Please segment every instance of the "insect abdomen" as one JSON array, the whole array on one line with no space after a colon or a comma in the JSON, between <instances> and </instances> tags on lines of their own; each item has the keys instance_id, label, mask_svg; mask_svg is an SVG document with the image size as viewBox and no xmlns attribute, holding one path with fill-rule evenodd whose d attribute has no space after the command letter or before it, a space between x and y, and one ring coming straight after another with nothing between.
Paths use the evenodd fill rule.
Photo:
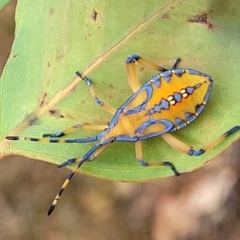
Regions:
<instances>
[{"instance_id":1,"label":"insect abdomen","mask_svg":"<svg viewBox=\"0 0 240 240\"><path fill-rule=\"evenodd\" d=\"M120 107L110 123L108 132L105 137L114 137L120 141L136 141L145 139L163 134L167 132L172 132L185 126L195 120L198 115L202 112L209 98L212 85L212 80L210 76L191 69L175 69L166 71L155 76L143 85L141 89L135 93Z\"/></svg>"}]
</instances>

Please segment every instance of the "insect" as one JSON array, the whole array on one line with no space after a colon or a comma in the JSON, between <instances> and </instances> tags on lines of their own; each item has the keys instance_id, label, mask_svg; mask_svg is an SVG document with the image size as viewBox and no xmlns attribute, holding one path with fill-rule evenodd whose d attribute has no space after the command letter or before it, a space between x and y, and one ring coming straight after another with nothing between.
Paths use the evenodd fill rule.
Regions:
<instances>
[{"instance_id":1,"label":"insect","mask_svg":"<svg viewBox=\"0 0 240 240\"><path fill-rule=\"evenodd\" d=\"M203 110L209 99L213 82L212 78L208 75L192 69L184 68L177 68L180 58L176 59L172 67L169 69L164 68L137 55L133 54L126 59L129 85L134 93L117 110L102 101L96 96L89 79L78 72L75 73L86 83L90 90L92 96L97 104L113 115L112 119L108 125L77 124L61 132L47 134L43 134L43 138L34 138L14 136L7 136L6 139L11 140L22 140L52 143L82 143L98 141L82 158L72 158L62 163L59 167L63 167L77 163L76 167L70 174L64 182L60 190L53 201L48 211L49 216L54 209L64 190L74 175L77 170L84 162L93 160L98 156L113 142L118 141L134 142L136 159L143 166L165 166L170 168L177 177L180 174L172 163L164 161L153 163L144 160L142 150L142 140L158 136L160 136L169 144L176 149L191 156L198 156L204 154L206 151L215 146L227 137L240 129L240 126L235 126L208 144L197 150L169 134L184 127L194 121ZM137 62L142 65L160 71L141 87L137 75L135 63ZM95 136L85 138L69 139L58 139L78 129L83 129L102 130L99 134Z\"/></svg>"}]
</instances>

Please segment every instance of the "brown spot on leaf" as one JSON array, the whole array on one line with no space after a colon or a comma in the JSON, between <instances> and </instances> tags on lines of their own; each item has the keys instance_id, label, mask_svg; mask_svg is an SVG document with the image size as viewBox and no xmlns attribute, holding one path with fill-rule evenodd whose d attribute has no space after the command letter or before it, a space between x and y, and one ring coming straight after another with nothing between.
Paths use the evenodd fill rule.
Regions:
<instances>
[{"instance_id":1,"label":"brown spot on leaf","mask_svg":"<svg viewBox=\"0 0 240 240\"><path fill-rule=\"evenodd\" d=\"M166 14L165 14L161 16L163 17L161 18L165 18L165 19L170 17Z\"/></svg>"},{"instance_id":2,"label":"brown spot on leaf","mask_svg":"<svg viewBox=\"0 0 240 240\"><path fill-rule=\"evenodd\" d=\"M62 54L56 56L57 61L58 60L60 60L64 57L61 55Z\"/></svg>"},{"instance_id":3,"label":"brown spot on leaf","mask_svg":"<svg viewBox=\"0 0 240 240\"><path fill-rule=\"evenodd\" d=\"M49 110L50 115L57 118L64 118L64 115L61 114L59 110L53 109L54 110Z\"/></svg>"},{"instance_id":4,"label":"brown spot on leaf","mask_svg":"<svg viewBox=\"0 0 240 240\"><path fill-rule=\"evenodd\" d=\"M208 15L204 13L205 14L197 15L196 15L188 19L188 22L197 23L203 24L207 25L208 29L212 29L211 30L215 27L214 26L208 17Z\"/></svg>"},{"instance_id":5,"label":"brown spot on leaf","mask_svg":"<svg viewBox=\"0 0 240 240\"><path fill-rule=\"evenodd\" d=\"M91 38L91 34L89 32L86 36L85 34L85 41L86 41Z\"/></svg>"},{"instance_id":6,"label":"brown spot on leaf","mask_svg":"<svg viewBox=\"0 0 240 240\"><path fill-rule=\"evenodd\" d=\"M44 105L47 95L47 93L46 92L42 92L39 102L39 105L40 107Z\"/></svg>"},{"instance_id":7,"label":"brown spot on leaf","mask_svg":"<svg viewBox=\"0 0 240 240\"><path fill-rule=\"evenodd\" d=\"M27 124L28 122L28 126L32 126L36 120L37 119L28 119Z\"/></svg>"},{"instance_id":8,"label":"brown spot on leaf","mask_svg":"<svg viewBox=\"0 0 240 240\"><path fill-rule=\"evenodd\" d=\"M76 91L77 86L75 85L72 89L71 91L74 92Z\"/></svg>"},{"instance_id":9,"label":"brown spot on leaf","mask_svg":"<svg viewBox=\"0 0 240 240\"><path fill-rule=\"evenodd\" d=\"M208 29L213 30L214 29L214 25L212 23L208 23Z\"/></svg>"},{"instance_id":10,"label":"brown spot on leaf","mask_svg":"<svg viewBox=\"0 0 240 240\"><path fill-rule=\"evenodd\" d=\"M94 8L91 16L91 17L94 21L95 22L97 20L98 12L97 13L95 9Z\"/></svg>"},{"instance_id":11,"label":"brown spot on leaf","mask_svg":"<svg viewBox=\"0 0 240 240\"><path fill-rule=\"evenodd\" d=\"M50 9L49 12L50 17L52 14L53 16L54 10L54 9Z\"/></svg>"},{"instance_id":12,"label":"brown spot on leaf","mask_svg":"<svg viewBox=\"0 0 240 240\"><path fill-rule=\"evenodd\" d=\"M201 15L196 15L188 19L190 20L187 21L192 22L201 23L205 23L206 25L207 21L207 14L203 14Z\"/></svg>"}]
</instances>

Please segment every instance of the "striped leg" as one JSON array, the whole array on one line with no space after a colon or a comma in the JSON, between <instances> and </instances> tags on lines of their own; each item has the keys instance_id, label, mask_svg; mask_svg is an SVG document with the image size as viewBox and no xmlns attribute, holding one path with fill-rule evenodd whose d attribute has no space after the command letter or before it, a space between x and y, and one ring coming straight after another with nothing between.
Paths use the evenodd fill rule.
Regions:
<instances>
[{"instance_id":1,"label":"striped leg","mask_svg":"<svg viewBox=\"0 0 240 240\"><path fill-rule=\"evenodd\" d=\"M88 123L84 123L82 124L77 124L73 126L72 127L60 132L47 134L43 134L43 137L49 137L56 138L64 136L69 134L79 129L82 130L98 130L102 131L107 128L108 128L108 125L92 125Z\"/></svg>"},{"instance_id":2,"label":"striped leg","mask_svg":"<svg viewBox=\"0 0 240 240\"><path fill-rule=\"evenodd\" d=\"M111 142L107 142L109 143L103 144L104 145L98 144L96 145L87 152L83 158L80 158L70 159L66 162L71 161L78 162L78 164L76 168L70 173L62 185L60 190L56 196L55 197L48 211L48 215L50 215L54 209L63 192L78 169L85 161L93 160L99 155L108 147Z\"/></svg>"},{"instance_id":3,"label":"striped leg","mask_svg":"<svg viewBox=\"0 0 240 240\"><path fill-rule=\"evenodd\" d=\"M176 169L172 163L168 162L160 162L150 163L143 160L142 146L142 142L140 141L139 141L135 143L135 150L136 158L141 165L145 167L150 166L165 166L170 168L176 176L179 176L180 174Z\"/></svg>"},{"instance_id":4,"label":"striped leg","mask_svg":"<svg viewBox=\"0 0 240 240\"><path fill-rule=\"evenodd\" d=\"M134 93L135 92L139 89L140 89L140 84L137 76L135 63L136 61L140 64L142 65L161 72L168 70L154 63L144 59L138 55L132 54L126 59L128 78L129 84ZM174 62L174 63L171 69L175 69L180 61L180 58L177 58Z\"/></svg>"},{"instance_id":5,"label":"striped leg","mask_svg":"<svg viewBox=\"0 0 240 240\"><path fill-rule=\"evenodd\" d=\"M59 168L72 165L73 164L81 162L84 159L82 158L71 158L73 159L68 159L68 160L62 163L58 166ZM106 145L105 145L101 148L96 151L96 152L91 155L87 161L87 162L92 161L105 150L105 149L110 143Z\"/></svg>"},{"instance_id":6,"label":"striped leg","mask_svg":"<svg viewBox=\"0 0 240 240\"><path fill-rule=\"evenodd\" d=\"M224 140L225 138L238 131L239 129L240 131L240 126L235 126L215 139L198 150L193 149L192 147L185 143L181 141L175 137L168 133L161 135L162 138L170 145L176 149L191 156L198 156L203 154L210 149L214 147Z\"/></svg>"},{"instance_id":7,"label":"striped leg","mask_svg":"<svg viewBox=\"0 0 240 240\"><path fill-rule=\"evenodd\" d=\"M99 139L98 135L95 136L83 138L69 139L61 139L43 138L35 138L29 137L11 136L6 136L5 138L9 140L15 141L20 140L29 141L45 143L86 143L95 141L99 140Z\"/></svg>"},{"instance_id":8,"label":"striped leg","mask_svg":"<svg viewBox=\"0 0 240 240\"><path fill-rule=\"evenodd\" d=\"M69 134L78 129L100 130L102 131L108 127L108 125L99 125L81 124L77 124L70 128L65 130L65 131L49 134L43 134L43 137L41 138L24 137L16 136L6 136L6 139L11 140L15 140L13 141L19 140L30 141L46 143L84 143L91 142L99 140L99 139L98 135L97 135L90 137L83 138L67 139L56 139L54 138L59 138L68 134ZM50 138L45 138L47 137L52 137Z\"/></svg>"},{"instance_id":9,"label":"striped leg","mask_svg":"<svg viewBox=\"0 0 240 240\"><path fill-rule=\"evenodd\" d=\"M86 83L90 90L92 96L95 102L105 110L113 115L115 114L116 110L116 109L105 103L98 98L95 93L92 87L92 85L90 79L89 79L81 74L80 72L76 72L76 75L79 77Z\"/></svg>"}]
</instances>

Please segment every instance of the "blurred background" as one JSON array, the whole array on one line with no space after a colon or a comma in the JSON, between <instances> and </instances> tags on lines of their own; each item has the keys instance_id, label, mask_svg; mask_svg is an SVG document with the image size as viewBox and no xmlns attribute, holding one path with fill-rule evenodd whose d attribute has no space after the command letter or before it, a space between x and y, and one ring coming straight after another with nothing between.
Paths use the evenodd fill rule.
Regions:
<instances>
[{"instance_id":1,"label":"blurred background","mask_svg":"<svg viewBox=\"0 0 240 240\"><path fill-rule=\"evenodd\" d=\"M147 183L117 183L78 174L74 177L54 212L49 218L47 215L47 211L55 195L69 172L69 169L58 169L53 165L17 156L9 156L0 161L0 240L9 239L13 240L26 239L50 239L111 240L136 240L183 240L202 239L235 240L240 239L240 186L239 182L240 170L240 141L238 141L209 164L193 172L182 175L178 178L174 177ZM9 3L0 13L0 75L9 56L14 38L14 19L16 0Z\"/></svg>"}]
</instances>

